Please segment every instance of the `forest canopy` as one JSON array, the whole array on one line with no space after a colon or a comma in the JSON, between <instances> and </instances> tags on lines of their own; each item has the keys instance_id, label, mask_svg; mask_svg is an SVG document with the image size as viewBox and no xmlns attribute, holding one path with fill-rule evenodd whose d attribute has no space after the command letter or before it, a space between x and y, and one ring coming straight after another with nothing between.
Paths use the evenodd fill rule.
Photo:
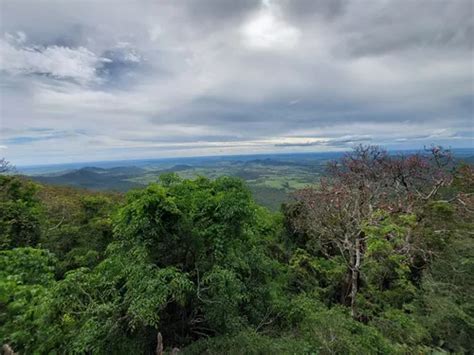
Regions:
<instances>
[{"instance_id":1,"label":"forest canopy","mask_svg":"<svg viewBox=\"0 0 474 355\"><path fill-rule=\"evenodd\" d=\"M154 183L126 194L96 192L34 183L21 175L0 174L0 335L4 353L37 354L158 354L179 352L185 354L335 354L469 353L473 350L474 328L474 167L456 162L448 150L436 147L419 154L393 155L376 146L360 146L330 164L319 185L300 189L276 214L258 205L243 180L232 177L184 179L173 173L163 175ZM3 173L8 173L9 165L2 159Z\"/></svg>"}]
</instances>

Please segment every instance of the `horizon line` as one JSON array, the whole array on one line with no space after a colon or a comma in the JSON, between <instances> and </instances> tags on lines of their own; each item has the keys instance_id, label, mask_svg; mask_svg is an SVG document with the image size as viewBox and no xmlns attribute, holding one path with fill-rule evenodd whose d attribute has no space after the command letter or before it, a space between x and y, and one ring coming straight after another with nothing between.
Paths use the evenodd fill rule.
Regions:
<instances>
[{"instance_id":1,"label":"horizon line","mask_svg":"<svg viewBox=\"0 0 474 355\"><path fill-rule=\"evenodd\" d=\"M20 165L12 164L17 168L34 168L49 167L69 165L82 165L87 166L87 164L100 163L112 163L140 161L162 161L171 160L188 159L211 158L241 157L259 156L292 155L302 155L323 154L346 153L352 149L344 149L346 150L341 150L305 152L290 152L286 153L278 152L271 153L237 154L209 155L195 156L183 156L171 157L153 158L119 159L106 160L84 161L79 161L64 163L58 163L27 165ZM425 146L422 148L400 149L384 149L388 152L412 152L421 151L427 147ZM470 150L474 152L474 147L447 147L448 150Z\"/></svg>"}]
</instances>

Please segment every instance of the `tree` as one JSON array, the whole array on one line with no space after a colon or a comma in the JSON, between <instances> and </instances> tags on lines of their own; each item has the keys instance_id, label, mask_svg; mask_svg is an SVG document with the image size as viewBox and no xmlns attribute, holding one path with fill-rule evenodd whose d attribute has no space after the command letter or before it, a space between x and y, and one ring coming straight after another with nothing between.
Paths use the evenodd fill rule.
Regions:
<instances>
[{"instance_id":1,"label":"tree","mask_svg":"<svg viewBox=\"0 0 474 355\"><path fill-rule=\"evenodd\" d=\"M38 188L36 184L15 176L0 176L0 249L5 249L17 247L35 246L41 238L41 222L42 208L36 194Z\"/></svg>"},{"instance_id":2,"label":"tree","mask_svg":"<svg viewBox=\"0 0 474 355\"><path fill-rule=\"evenodd\" d=\"M43 351L59 350L63 352L133 352L156 348L157 333L161 332L166 344L180 346L202 337L229 334L251 326L261 328L271 323L275 316L273 300L279 289L274 276L278 264L265 254L265 238L273 233L273 229L268 227L265 212L253 203L249 192L240 180L231 178L183 180L173 178L164 185L151 183L146 189L129 192L126 203L114 217L114 241L109 245L106 258L93 268L79 268L68 272L52 289L47 314L43 319L43 324L60 324L61 328L49 329L51 342Z\"/></svg>"},{"instance_id":3,"label":"tree","mask_svg":"<svg viewBox=\"0 0 474 355\"><path fill-rule=\"evenodd\" d=\"M145 190L131 193L126 205L120 213L115 229L124 250L131 250L134 246L141 245L146 251L149 263L159 268L173 267L186 275L193 285L186 307L170 304L168 312L164 312L163 318L167 327L162 332L164 339L186 339L207 334L217 334L224 333L243 327L248 321L254 322L260 321L268 310L264 300L269 297L270 291L263 286L269 282L272 263L264 253L262 247L258 245L259 232L256 227L255 212L258 208L254 203L248 190L239 179L227 178L220 178L213 181L201 177L193 181L177 179L175 175L173 179L165 178L165 185L151 185ZM249 300L260 298L261 307L244 306ZM245 316L241 313L243 308L247 308Z\"/></svg>"},{"instance_id":4,"label":"tree","mask_svg":"<svg viewBox=\"0 0 474 355\"><path fill-rule=\"evenodd\" d=\"M0 339L5 343L9 343L15 350L24 353L34 352L38 344L43 341L42 335L47 333L48 326L41 324L40 320L44 314L44 307L49 301L50 289L54 284L54 270L56 259L48 250L29 248L18 248L11 250L0 251Z\"/></svg>"},{"instance_id":5,"label":"tree","mask_svg":"<svg viewBox=\"0 0 474 355\"><path fill-rule=\"evenodd\" d=\"M296 203L286 210L288 226L292 233L306 234L308 238L316 240L318 253L331 259L334 255L340 255L346 263L349 271L348 285L350 306L353 317L357 317L356 303L360 280L362 264L367 247L367 235L364 228L368 224L377 223L377 211L381 209L394 213L411 214L420 204L424 204L435 197L439 189L450 184L452 180L452 175L449 170L453 164L449 152L437 147L432 148L429 155L417 154L406 156L392 156L378 146L357 146L354 151L343 156L341 160L330 164L328 168L329 177L321 181L320 188L306 188L295 193ZM398 248L399 253L411 253L413 244L410 232L407 231L403 245ZM345 295L342 302L346 302Z\"/></svg>"},{"instance_id":6,"label":"tree","mask_svg":"<svg viewBox=\"0 0 474 355\"><path fill-rule=\"evenodd\" d=\"M84 266L93 267L105 258L105 250L113 238L112 214L119 208L121 198L111 194L89 192L83 191L79 193L73 189L64 187L57 187L43 186L37 194L42 204L44 218L42 226L43 232L40 242L41 246L55 253L59 259L57 273L61 275L72 269Z\"/></svg>"},{"instance_id":7,"label":"tree","mask_svg":"<svg viewBox=\"0 0 474 355\"><path fill-rule=\"evenodd\" d=\"M14 168L9 161L8 161L4 158L0 158L0 174L4 174L9 172L13 170L14 170Z\"/></svg>"},{"instance_id":8,"label":"tree","mask_svg":"<svg viewBox=\"0 0 474 355\"><path fill-rule=\"evenodd\" d=\"M455 174L454 181L447 194L448 198L428 205L424 214L424 222L420 231L425 239L432 239L441 244L436 251L434 261L423 271L420 284L422 292L416 311L425 328L429 331L432 344L452 353L469 353L472 347L472 340L474 336L474 241L472 233L474 229L474 170L472 166L466 165L461 165Z\"/></svg>"}]
</instances>

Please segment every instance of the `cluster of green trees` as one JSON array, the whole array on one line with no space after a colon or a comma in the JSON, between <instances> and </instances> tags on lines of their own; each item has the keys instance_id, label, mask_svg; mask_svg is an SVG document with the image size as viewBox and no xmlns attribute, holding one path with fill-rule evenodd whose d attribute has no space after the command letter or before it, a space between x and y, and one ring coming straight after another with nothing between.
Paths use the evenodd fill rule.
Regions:
<instances>
[{"instance_id":1,"label":"cluster of green trees","mask_svg":"<svg viewBox=\"0 0 474 355\"><path fill-rule=\"evenodd\" d=\"M362 146L329 167L327 176L318 188L303 189L278 213L272 213L255 203L250 192L240 179L230 178L184 180L173 174L162 175L158 182L123 196L40 185L12 174L0 176L0 341L20 354L159 354L179 351L185 354L343 354L470 353L474 337L474 243L473 239L474 187L474 168L453 164L448 152L434 147L428 155L391 156L379 148Z\"/></svg>"}]
</instances>

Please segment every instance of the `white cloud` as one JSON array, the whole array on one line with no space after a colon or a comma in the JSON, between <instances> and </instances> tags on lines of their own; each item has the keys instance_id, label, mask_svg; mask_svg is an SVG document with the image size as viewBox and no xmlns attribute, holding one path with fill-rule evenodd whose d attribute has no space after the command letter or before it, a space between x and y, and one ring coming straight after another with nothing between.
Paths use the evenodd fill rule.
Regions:
<instances>
[{"instance_id":1,"label":"white cloud","mask_svg":"<svg viewBox=\"0 0 474 355\"><path fill-rule=\"evenodd\" d=\"M245 45L251 48L270 50L272 49L281 50L288 50L294 48L298 43L301 33L297 28L285 22L282 17L278 14L278 11L273 4L266 2L261 10L249 19L241 28L241 33Z\"/></svg>"},{"instance_id":2,"label":"white cloud","mask_svg":"<svg viewBox=\"0 0 474 355\"><path fill-rule=\"evenodd\" d=\"M11 74L37 74L50 76L59 79L70 79L75 80L80 83L87 83L98 80L97 75L97 68L108 59L99 57L89 50L83 47L72 48L54 45L50 46L36 46L30 47L22 45L24 44L26 36L20 37L15 41L10 40L15 37L8 35L4 39L0 39L0 70L4 71Z\"/></svg>"}]
</instances>

